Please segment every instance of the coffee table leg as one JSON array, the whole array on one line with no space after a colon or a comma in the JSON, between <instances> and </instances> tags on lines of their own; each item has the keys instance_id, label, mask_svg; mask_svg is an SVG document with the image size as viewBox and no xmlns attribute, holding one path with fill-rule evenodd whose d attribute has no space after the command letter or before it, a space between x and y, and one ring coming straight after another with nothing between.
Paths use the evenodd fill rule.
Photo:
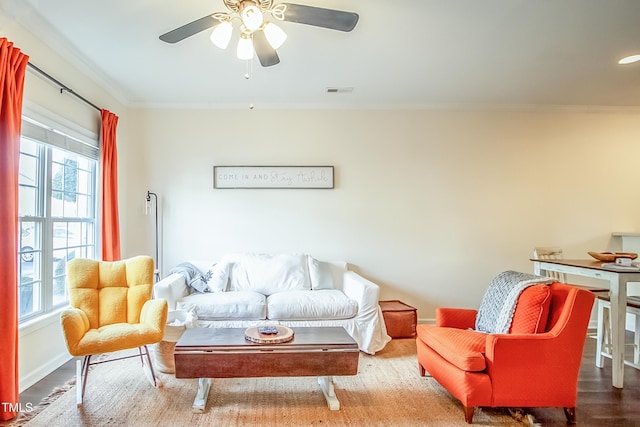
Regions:
<instances>
[{"instance_id":1,"label":"coffee table leg","mask_svg":"<svg viewBox=\"0 0 640 427\"><path fill-rule=\"evenodd\" d=\"M211 384L211 378L199 378L198 383L198 387L197 391L192 408L193 412L198 413L203 413L205 409L206 403L208 396Z\"/></svg>"},{"instance_id":2,"label":"coffee table leg","mask_svg":"<svg viewBox=\"0 0 640 427\"><path fill-rule=\"evenodd\" d=\"M335 393L334 384L334 380L332 376L322 376L318 378L318 382L322 391L324 395L330 410L340 410L340 403Z\"/></svg>"}]
</instances>

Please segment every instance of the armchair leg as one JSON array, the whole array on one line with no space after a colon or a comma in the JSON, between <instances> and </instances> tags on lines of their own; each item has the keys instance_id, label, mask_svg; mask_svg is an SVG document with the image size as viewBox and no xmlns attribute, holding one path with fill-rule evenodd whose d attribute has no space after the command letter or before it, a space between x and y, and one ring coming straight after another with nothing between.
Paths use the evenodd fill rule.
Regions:
<instances>
[{"instance_id":1,"label":"armchair leg","mask_svg":"<svg viewBox=\"0 0 640 427\"><path fill-rule=\"evenodd\" d=\"M144 371L147 378L153 387L157 387L160 386L159 381L156 376L154 371L150 354L148 347L146 345L139 348L140 355ZM145 362L143 357L143 349L146 356L147 362L147 369L145 369Z\"/></svg>"},{"instance_id":2,"label":"armchair leg","mask_svg":"<svg viewBox=\"0 0 640 427\"><path fill-rule=\"evenodd\" d=\"M471 407L463 406L463 408L465 420L466 423L471 424L473 423L473 419L475 408L476 407Z\"/></svg>"},{"instance_id":3,"label":"armchair leg","mask_svg":"<svg viewBox=\"0 0 640 427\"><path fill-rule=\"evenodd\" d=\"M83 398L87 379L90 362L91 355L86 355L88 356L84 356L82 360L76 360L76 403L77 407L82 406L83 402Z\"/></svg>"},{"instance_id":4,"label":"armchair leg","mask_svg":"<svg viewBox=\"0 0 640 427\"><path fill-rule=\"evenodd\" d=\"M569 424L576 424L576 408L574 407L566 408L565 406L564 411L565 415Z\"/></svg>"},{"instance_id":5,"label":"armchair leg","mask_svg":"<svg viewBox=\"0 0 640 427\"><path fill-rule=\"evenodd\" d=\"M426 375L426 371L424 367L419 363L419 370L420 376L424 377Z\"/></svg>"},{"instance_id":6,"label":"armchair leg","mask_svg":"<svg viewBox=\"0 0 640 427\"><path fill-rule=\"evenodd\" d=\"M146 345L139 348L139 355L131 355L118 358L91 363L91 355L84 356L81 361L79 358L76 362L76 403L78 407L82 406L87 380L90 365L98 364L135 357L140 357L143 370L147 378L153 387L158 387L162 385L156 376L153 367L150 352Z\"/></svg>"}]
</instances>

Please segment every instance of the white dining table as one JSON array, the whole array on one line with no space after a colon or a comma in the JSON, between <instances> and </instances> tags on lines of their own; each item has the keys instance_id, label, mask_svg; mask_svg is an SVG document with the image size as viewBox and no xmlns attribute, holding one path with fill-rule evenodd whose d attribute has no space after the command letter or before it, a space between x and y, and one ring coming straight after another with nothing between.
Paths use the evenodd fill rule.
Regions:
<instances>
[{"instance_id":1,"label":"white dining table","mask_svg":"<svg viewBox=\"0 0 640 427\"><path fill-rule=\"evenodd\" d=\"M612 386L618 388L623 388L624 370L625 327L626 319L627 289L628 283L635 282L640 282L640 271L620 271L603 268L603 262L591 260L541 260L531 259L534 263L534 274L545 276L545 272L556 272L598 279L607 281L609 285L610 301L611 305L612 341Z\"/></svg>"}]
</instances>

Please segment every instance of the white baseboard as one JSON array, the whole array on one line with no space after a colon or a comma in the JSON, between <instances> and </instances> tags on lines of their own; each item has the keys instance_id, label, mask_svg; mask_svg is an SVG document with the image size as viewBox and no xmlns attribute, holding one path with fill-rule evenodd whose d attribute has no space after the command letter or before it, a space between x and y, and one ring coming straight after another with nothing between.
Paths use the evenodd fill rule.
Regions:
<instances>
[{"instance_id":1,"label":"white baseboard","mask_svg":"<svg viewBox=\"0 0 640 427\"><path fill-rule=\"evenodd\" d=\"M48 362L41 366L36 370L30 372L26 375L19 378L19 391L20 393L32 386L68 361L73 358L66 352L65 352L49 360Z\"/></svg>"}]
</instances>

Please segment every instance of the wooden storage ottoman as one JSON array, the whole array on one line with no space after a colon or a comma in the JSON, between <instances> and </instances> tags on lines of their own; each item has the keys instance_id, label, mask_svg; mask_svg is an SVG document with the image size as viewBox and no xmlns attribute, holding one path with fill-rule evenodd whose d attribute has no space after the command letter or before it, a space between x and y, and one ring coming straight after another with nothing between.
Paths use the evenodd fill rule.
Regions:
<instances>
[{"instance_id":1,"label":"wooden storage ottoman","mask_svg":"<svg viewBox=\"0 0 640 427\"><path fill-rule=\"evenodd\" d=\"M394 338L412 338L416 337L417 316L417 309L398 300L390 300L388 301L379 301L386 327L388 335Z\"/></svg>"}]
</instances>

